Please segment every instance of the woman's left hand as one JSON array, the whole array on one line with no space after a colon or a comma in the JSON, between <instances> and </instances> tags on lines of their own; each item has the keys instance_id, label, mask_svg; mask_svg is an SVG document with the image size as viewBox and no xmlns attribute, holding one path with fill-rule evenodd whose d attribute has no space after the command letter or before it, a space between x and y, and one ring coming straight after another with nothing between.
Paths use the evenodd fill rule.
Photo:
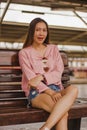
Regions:
<instances>
[{"instance_id":1,"label":"woman's left hand","mask_svg":"<svg viewBox=\"0 0 87 130\"><path fill-rule=\"evenodd\" d=\"M59 100L60 100L62 96L60 92L55 92L52 96L51 95L52 99L55 103Z\"/></svg>"}]
</instances>

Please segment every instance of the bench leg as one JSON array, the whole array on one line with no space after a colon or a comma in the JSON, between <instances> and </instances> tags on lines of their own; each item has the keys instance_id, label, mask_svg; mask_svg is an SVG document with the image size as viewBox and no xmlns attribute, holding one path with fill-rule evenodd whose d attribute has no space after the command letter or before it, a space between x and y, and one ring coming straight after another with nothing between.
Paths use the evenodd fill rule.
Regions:
<instances>
[{"instance_id":1,"label":"bench leg","mask_svg":"<svg viewBox=\"0 0 87 130\"><path fill-rule=\"evenodd\" d=\"M81 120L81 118L76 118L78 119L70 119L68 122L68 130L80 130Z\"/></svg>"},{"instance_id":2,"label":"bench leg","mask_svg":"<svg viewBox=\"0 0 87 130\"><path fill-rule=\"evenodd\" d=\"M68 122L68 130L80 130L81 120L81 118L76 118L78 119L69 119ZM50 130L55 130L55 127L54 127Z\"/></svg>"}]
</instances>

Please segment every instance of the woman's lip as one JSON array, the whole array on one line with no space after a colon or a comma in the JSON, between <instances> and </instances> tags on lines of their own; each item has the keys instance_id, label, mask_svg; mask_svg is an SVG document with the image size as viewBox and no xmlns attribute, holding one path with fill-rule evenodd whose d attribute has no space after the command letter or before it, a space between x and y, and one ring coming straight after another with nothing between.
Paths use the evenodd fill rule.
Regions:
<instances>
[{"instance_id":1,"label":"woman's lip","mask_svg":"<svg viewBox=\"0 0 87 130\"><path fill-rule=\"evenodd\" d=\"M45 38L42 38L38 37L38 40L43 40Z\"/></svg>"},{"instance_id":2,"label":"woman's lip","mask_svg":"<svg viewBox=\"0 0 87 130\"><path fill-rule=\"evenodd\" d=\"M36 38L45 38L43 36L39 36Z\"/></svg>"}]
</instances>

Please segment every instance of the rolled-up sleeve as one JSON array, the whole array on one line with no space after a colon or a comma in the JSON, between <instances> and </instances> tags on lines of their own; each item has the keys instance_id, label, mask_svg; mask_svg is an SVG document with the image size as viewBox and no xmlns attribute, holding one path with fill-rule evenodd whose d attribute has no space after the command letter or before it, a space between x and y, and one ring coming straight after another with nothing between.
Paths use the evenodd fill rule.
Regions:
<instances>
[{"instance_id":1,"label":"rolled-up sleeve","mask_svg":"<svg viewBox=\"0 0 87 130\"><path fill-rule=\"evenodd\" d=\"M61 78L64 68L63 62L59 51L57 47L58 46L55 46L54 51L54 56L55 54L54 58L55 62L55 66L54 70L51 71L44 74L45 77L47 82L47 85L55 83L61 83Z\"/></svg>"}]
</instances>

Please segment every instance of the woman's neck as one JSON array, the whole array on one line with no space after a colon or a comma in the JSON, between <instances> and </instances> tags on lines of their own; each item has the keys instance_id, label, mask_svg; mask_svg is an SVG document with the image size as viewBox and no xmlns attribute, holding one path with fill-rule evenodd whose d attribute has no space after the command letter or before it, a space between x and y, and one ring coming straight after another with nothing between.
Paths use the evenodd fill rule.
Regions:
<instances>
[{"instance_id":1,"label":"woman's neck","mask_svg":"<svg viewBox=\"0 0 87 130\"><path fill-rule=\"evenodd\" d=\"M32 47L37 51L38 51L41 57L44 57L46 51L46 47L48 46L41 44L42 45L37 45L33 44Z\"/></svg>"},{"instance_id":2,"label":"woman's neck","mask_svg":"<svg viewBox=\"0 0 87 130\"><path fill-rule=\"evenodd\" d=\"M37 50L42 50L46 48L46 46L42 44L36 45L38 44L34 44L31 46Z\"/></svg>"}]
</instances>

